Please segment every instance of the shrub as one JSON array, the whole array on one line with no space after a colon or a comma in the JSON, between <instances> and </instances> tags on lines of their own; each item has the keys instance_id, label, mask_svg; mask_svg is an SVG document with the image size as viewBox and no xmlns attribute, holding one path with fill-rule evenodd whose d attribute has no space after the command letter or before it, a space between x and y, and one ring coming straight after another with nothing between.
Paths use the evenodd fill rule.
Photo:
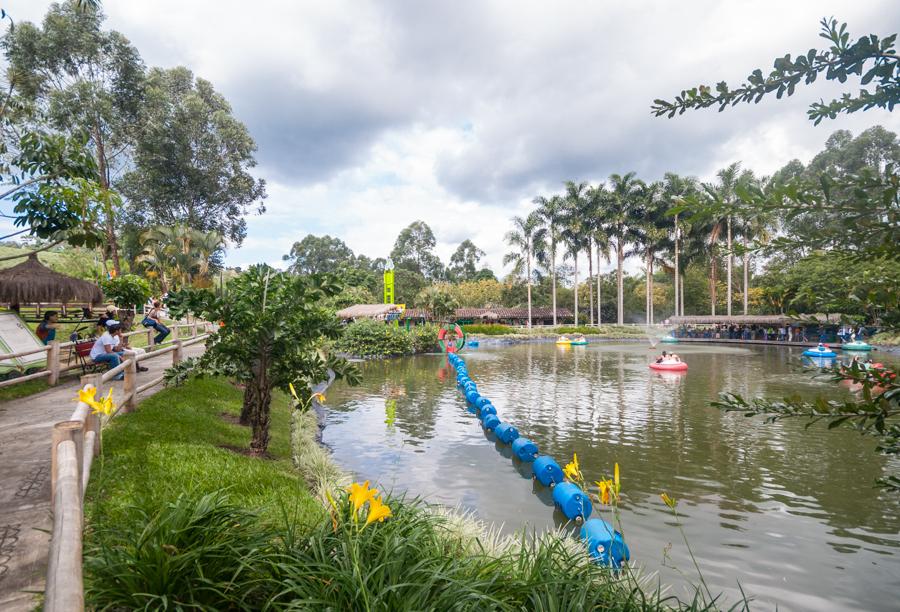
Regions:
<instances>
[{"instance_id":1,"label":"shrub","mask_svg":"<svg viewBox=\"0 0 900 612\"><path fill-rule=\"evenodd\" d=\"M126 274L115 278L101 280L100 285L106 297L114 303L118 308L129 309L144 304L151 295L151 289L148 281L137 275L131 274Z\"/></svg>"},{"instance_id":2,"label":"shrub","mask_svg":"<svg viewBox=\"0 0 900 612\"><path fill-rule=\"evenodd\" d=\"M500 324L473 324L462 326L466 334L480 334L492 336L495 335L506 335L519 333L519 331L509 326Z\"/></svg>"},{"instance_id":3,"label":"shrub","mask_svg":"<svg viewBox=\"0 0 900 612\"><path fill-rule=\"evenodd\" d=\"M425 325L417 326L411 329L410 333L412 337L412 345L414 353L423 353L436 351L438 348L437 344L438 338L437 339L439 327L430 323Z\"/></svg>"},{"instance_id":4,"label":"shrub","mask_svg":"<svg viewBox=\"0 0 900 612\"><path fill-rule=\"evenodd\" d=\"M352 323L345 328L342 335L336 343L336 347L339 351L359 357L382 357L406 355L413 353L413 335L393 325L378 321L364 320Z\"/></svg>"}]
</instances>

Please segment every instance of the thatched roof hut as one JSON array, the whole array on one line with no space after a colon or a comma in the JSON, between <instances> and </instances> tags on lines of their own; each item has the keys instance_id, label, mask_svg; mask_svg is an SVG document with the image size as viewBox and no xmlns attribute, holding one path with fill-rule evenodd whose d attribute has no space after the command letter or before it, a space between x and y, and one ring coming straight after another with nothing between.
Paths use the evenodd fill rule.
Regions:
<instances>
[{"instance_id":1,"label":"thatched roof hut","mask_svg":"<svg viewBox=\"0 0 900 612\"><path fill-rule=\"evenodd\" d=\"M383 319L388 315L392 313L399 313L400 309L396 305L390 304L357 304L338 311L336 314L340 319Z\"/></svg>"},{"instance_id":2,"label":"thatched roof hut","mask_svg":"<svg viewBox=\"0 0 900 612\"><path fill-rule=\"evenodd\" d=\"M0 270L0 302L15 305L33 303L49 303L86 302L97 304L103 300L103 293L97 284L55 272L38 261L36 254L31 253L25 261L10 268Z\"/></svg>"}]
</instances>

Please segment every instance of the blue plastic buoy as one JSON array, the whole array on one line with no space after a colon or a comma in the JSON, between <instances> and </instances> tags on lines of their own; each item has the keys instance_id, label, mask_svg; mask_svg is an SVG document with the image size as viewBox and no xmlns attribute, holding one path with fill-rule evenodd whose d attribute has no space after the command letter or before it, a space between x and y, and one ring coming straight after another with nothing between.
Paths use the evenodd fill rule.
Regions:
<instances>
[{"instance_id":1,"label":"blue plastic buoy","mask_svg":"<svg viewBox=\"0 0 900 612\"><path fill-rule=\"evenodd\" d=\"M556 485L553 490L553 499L556 506L569 520L586 520L591 514L593 508L588 495L583 492L581 488L572 483L567 482L563 482Z\"/></svg>"},{"instance_id":2,"label":"blue plastic buoy","mask_svg":"<svg viewBox=\"0 0 900 612\"><path fill-rule=\"evenodd\" d=\"M489 431L493 431L500 422L500 421L496 414L491 414L483 418L482 423L484 428Z\"/></svg>"},{"instance_id":3,"label":"blue plastic buoy","mask_svg":"<svg viewBox=\"0 0 900 612\"><path fill-rule=\"evenodd\" d=\"M495 429L495 434L500 441L506 444L510 444L519 437L519 431L513 426L506 422L501 422Z\"/></svg>"},{"instance_id":4,"label":"blue plastic buoy","mask_svg":"<svg viewBox=\"0 0 900 612\"><path fill-rule=\"evenodd\" d=\"M533 475L544 486L550 486L564 481L563 473L560 467L552 457L544 455L536 458L532 466Z\"/></svg>"},{"instance_id":5,"label":"blue plastic buoy","mask_svg":"<svg viewBox=\"0 0 900 612\"><path fill-rule=\"evenodd\" d=\"M483 419L490 415L496 415L497 413L496 408L491 404L487 404L478 410L480 410L480 418Z\"/></svg>"},{"instance_id":6,"label":"blue plastic buoy","mask_svg":"<svg viewBox=\"0 0 900 612\"><path fill-rule=\"evenodd\" d=\"M480 396L476 391L470 390L466 392L465 396L468 402L476 406L477 401Z\"/></svg>"},{"instance_id":7,"label":"blue plastic buoy","mask_svg":"<svg viewBox=\"0 0 900 612\"><path fill-rule=\"evenodd\" d=\"M480 408L491 403L489 399L483 396L482 396L477 400L476 405L476 407L480 409Z\"/></svg>"},{"instance_id":8,"label":"blue plastic buoy","mask_svg":"<svg viewBox=\"0 0 900 612\"><path fill-rule=\"evenodd\" d=\"M630 553L628 547L624 542L620 533L616 532L611 524L601 519L591 518L585 522L580 531L580 537L585 543L590 556L601 565L619 568L626 561L630 560Z\"/></svg>"},{"instance_id":9,"label":"blue plastic buoy","mask_svg":"<svg viewBox=\"0 0 900 612\"><path fill-rule=\"evenodd\" d=\"M534 461L538 453L538 448L536 444L527 438L520 437L512 442L512 451L521 461L526 462Z\"/></svg>"},{"instance_id":10,"label":"blue plastic buoy","mask_svg":"<svg viewBox=\"0 0 900 612\"><path fill-rule=\"evenodd\" d=\"M467 342L467 346L472 347L478 347L479 345L479 341L475 340L474 340Z\"/></svg>"}]
</instances>

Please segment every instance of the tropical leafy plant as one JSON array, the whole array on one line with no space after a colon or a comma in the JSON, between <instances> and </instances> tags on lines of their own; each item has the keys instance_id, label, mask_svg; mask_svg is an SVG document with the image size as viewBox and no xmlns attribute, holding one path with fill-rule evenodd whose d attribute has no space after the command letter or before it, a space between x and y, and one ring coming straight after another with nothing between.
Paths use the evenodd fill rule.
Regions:
<instances>
[{"instance_id":1,"label":"tropical leafy plant","mask_svg":"<svg viewBox=\"0 0 900 612\"><path fill-rule=\"evenodd\" d=\"M323 299L337 294L341 288L331 277L318 275L298 276L276 270L266 265L255 265L229 283L226 296L218 296L209 290L186 288L168 295L167 306L175 318L190 313L208 320L222 322L218 332L210 337L206 350L198 360L199 372L229 375L245 384L244 404L240 422L253 426L251 450L256 455L265 453L269 442L271 392L277 388L287 393L290 383L307 389L328 378L330 372L354 385L359 381L356 368L325 350L323 340L339 338L342 329L331 311L322 304Z\"/></svg>"},{"instance_id":2,"label":"tropical leafy plant","mask_svg":"<svg viewBox=\"0 0 900 612\"><path fill-rule=\"evenodd\" d=\"M151 295L150 284L140 276L132 274L126 274L121 276L99 281L105 296L109 299L119 308L131 309L143 305Z\"/></svg>"}]
</instances>

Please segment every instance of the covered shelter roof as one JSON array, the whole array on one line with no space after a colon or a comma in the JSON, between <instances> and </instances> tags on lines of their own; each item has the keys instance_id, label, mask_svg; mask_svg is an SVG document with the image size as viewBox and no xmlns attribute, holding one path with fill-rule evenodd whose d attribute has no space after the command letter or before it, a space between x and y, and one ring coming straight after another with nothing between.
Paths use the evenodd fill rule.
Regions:
<instances>
[{"instance_id":1,"label":"covered shelter roof","mask_svg":"<svg viewBox=\"0 0 900 612\"><path fill-rule=\"evenodd\" d=\"M337 311L337 316L343 319L372 318L382 318L388 314L400 311L399 307L393 304L357 304Z\"/></svg>"},{"instance_id":2,"label":"covered shelter roof","mask_svg":"<svg viewBox=\"0 0 900 612\"><path fill-rule=\"evenodd\" d=\"M696 324L719 325L750 325L754 324L761 325L779 325L797 321L796 319L786 315L735 315L731 316L723 315L692 315L688 316L673 316L669 318L669 323L677 325L698 325Z\"/></svg>"},{"instance_id":3,"label":"covered shelter roof","mask_svg":"<svg viewBox=\"0 0 900 612\"><path fill-rule=\"evenodd\" d=\"M31 253L25 261L9 268L0 270L0 303L17 304L56 302L64 303L77 301L97 304L103 300L103 294L98 285L90 281L75 278L52 270L38 261L36 254Z\"/></svg>"}]
</instances>

